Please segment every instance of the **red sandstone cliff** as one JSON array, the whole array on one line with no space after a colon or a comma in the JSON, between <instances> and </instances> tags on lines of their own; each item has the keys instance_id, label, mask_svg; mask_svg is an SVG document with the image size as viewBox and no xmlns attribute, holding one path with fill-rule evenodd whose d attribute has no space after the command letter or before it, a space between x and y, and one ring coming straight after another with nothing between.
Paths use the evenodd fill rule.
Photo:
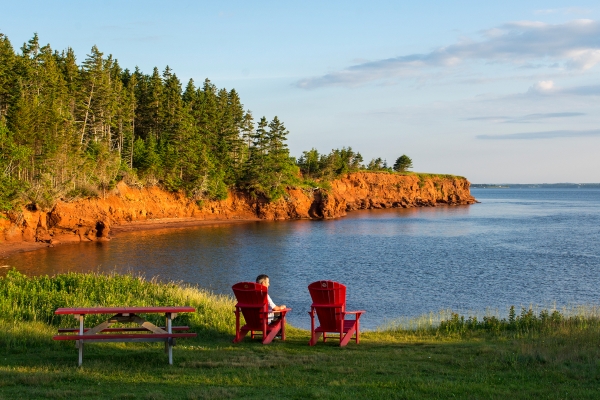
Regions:
<instances>
[{"instance_id":1,"label":"red sandstone cliff","mask_svg":"<svg viewBox=\"0 0 600 400\"><path fill-rule=\"evenodd\" d=\"M112 227L132 222L170 218L191 218L199 220L245 220L260 219L267 220L336 218L346 215L347 211L376 208L435 206L439 204L457 205L474 203L475 199L470 194L469 183L466 179L434 177L420 180L418 176L406 176L382 173L353 173L332 182L331 190L287 188L287 195L275 202L269 203L264 199L255 198L244 192L231 192L227 200L206 202L201 207L183 195L164 191L156 187L137 189L121 183L104 199L83 199L71 202L58 202L50 212L28 208L0 215L0 242L41 242L52 243L82 241L107 240Z\"/></svg>"}]
</instances>

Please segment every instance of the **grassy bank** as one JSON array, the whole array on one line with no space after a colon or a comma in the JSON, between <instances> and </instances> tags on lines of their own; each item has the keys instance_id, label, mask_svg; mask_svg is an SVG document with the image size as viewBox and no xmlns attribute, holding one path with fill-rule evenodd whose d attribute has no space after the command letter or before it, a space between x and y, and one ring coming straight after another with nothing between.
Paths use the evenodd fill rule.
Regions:
<instances>
[{"instance_id":1,"label":"grassy bank","mask_svg":"<svg viewBox=\"0 0 600 400\"><path fill-rule=\"evenodd\" d=\"M563 312L516 310L505 319L495 317L467 318L451 314L438 324L400 322L361 336L361 345L350 344L345 348L338 348L334 342L308 347L308 331L290 328L288 340L265 346L249 339L238 345L231 344L234 323L232 299L193 288L147 281L133 276L77 274L29 278L11 270L0 283L0 398L81 398L136 399L283 398L503 398L597 398L600 381L600 321L596 310L567 315ZM51 338L58 327L76 326L72 317L55 317L52 312L59 307L104 305L185 305L197 307L196 314L178 316L178 323L187 324L199 335L196 339L181 340L174 352L175 365L169 366L160 344L124 343L89 344L86 348L83 369L76 366L76 351L72 343L54 342Z\"/></svg>"}]
</instances>

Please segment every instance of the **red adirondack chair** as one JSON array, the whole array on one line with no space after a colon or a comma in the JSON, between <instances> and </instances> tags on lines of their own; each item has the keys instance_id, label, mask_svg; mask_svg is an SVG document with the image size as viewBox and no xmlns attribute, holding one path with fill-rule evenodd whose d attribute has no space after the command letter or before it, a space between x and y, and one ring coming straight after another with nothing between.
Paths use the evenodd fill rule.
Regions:
<instances>
[{"instance_id":1,"label":"red adirondack chair","mask_svg":"<svg viewBox=\"0 0 600 400\"><path fill-rule=\"evenodd\" d=\"M317 342L320 336L323 335L323 342L327 340L327 333L339 333L340 347L345 346L354 335L357 345L359 342L359 320L365 310L355 311L346 311L346 286L340 283L328 280L322 280L310 284L308 288L313 302L309 313L311 317L311 337L309 345L314 346ZM315 329L315 313L321 325ZM356 318L347 320L346 315L354 314Z\"/></svg>"},{"instance_id":2,"label":"red adirondack chair","mask_svg":"<svg viewBox=\"0 0 600 400\"><path fill-rule=\"evenodd\" d=\"M251 282L242 282L235 284L232 288L237 300L236 308L235 312L236 316L236 336L233 342L238 343L250 332L253 340L257 332L262 332L262 344L268 344L280 333L282 340L285 340L285 314L292 309L288 308L276 311L280 314L280 318L270 323L268 321L269 307L267 298L268 288L262 284ZM240 327L240 312L244 317L246 324Z\"/></svg>"}]
</instances>

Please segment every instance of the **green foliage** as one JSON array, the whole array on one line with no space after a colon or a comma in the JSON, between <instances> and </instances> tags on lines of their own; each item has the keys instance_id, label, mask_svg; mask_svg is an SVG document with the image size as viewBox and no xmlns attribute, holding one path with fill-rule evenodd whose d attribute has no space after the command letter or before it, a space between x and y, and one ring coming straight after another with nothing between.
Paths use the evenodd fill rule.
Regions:
<instances>
[{"instance_id":1,"label":"green foliage","mask_svg":"<svg viewBox=\"0 0 600 400\"><path fill-rule=\"evenodd\" d=\"M28 277L14 270L10 270L0 281L0 321L28 321L66 327L74 325L72 316L55 315L54 311L61 307L124 306L163 306L190 305L197 308L197 314L183 314L178 318L178 322L198 327L199 334L211 334L207 329L213 332L230 332L234 321L230 310L233 305L231 298L223 296L216 296L196 288L181 286L174 283L160 283L156 281L148 281L139 276L110 274L106 275L90 273L85 274L75 273L60 274L53 277L44 276ZM86 319L86 323L94 324L102 322L102 316L89 315ZM0 337L0 347L18 345L15 343L3 343ZM157 315L152 321L157 324L164 323ZM204 326L198 326L201 320Z\"/></svg>"},{"instance_id":2,"label":"green foliage","mask_svg":"<svg viewBox=\"0 0 600 400\"><path fill-rule=\"evenodd\" d=\"M494 316L485 316L480 320L476 317L472 316L467 319L463 316L453 313L450 319L441 322L437 331L447 334L459 334L463 335L470 332L483 331L495 334L499 334L503 332L511 332L518 336L522 336L534 332L551 332L566 324L575 326L584 321L581 316L574 316L566 317L556 310L551 311L543 310L536 315L532 309L521 308L521 314L516 314L515 307L511 306L509 312L508 319L500 319Z\"/></svg>"},{"instance_id":3,"label":"green foliage","mask_svg":"<svg viewBox=\"0 0 600 400\"><path fill-rule=\"evenodd\" d=\"M334 179L342 175L360 170L362 167L363 158L361 154L353 151L351 147L340 149L334 149L328 154L319 154L317 150L313 148L309 151L305 151L298 160L297 164L304 177L309 179L330 180Z\"/></svg>"},{"instance_id":4,"label":"green foliage","mask_svg":"<svg viewBox=\"0 0 600 400\"><path fill-rule=\"evenodd\" d=\"M376 159L372 159L366 167L367 171L378 172L392 172L392 169L388 167L387 162L386 160L382 160L381 158L374 158Z\"/></svg>"},{"instance_id":5,"label":"green foliage","mask_svg":"<svg viewBox=\"0 0 600 400\"><path fill-rule=\"evenodd\" d=\"M399 172L404 172L413 167L412 163L412 159L405 155L401 155L395 162L393 168L394 171Z\"/></svg>"},{"instance_id":6,"label":"green foliage","mask_svg":"<svg viewBox=\"0 0 600 400\"><path fill-rule=\"evenodd\" d=\"M298 183L298 168L295 164L295 160L289 155L289 151L285 142L289 133L277 116L268 124L266 117L261 117L256 130L250 137L252 141L249 151L249 157L245 165L245 172L242 187L257 195L261 195L272 201L276 200L285 194L285 186Z\"/></svg>"},{"instance_id":7,"label":"green foliage","mask_svg":"<svg viewBox=\"0 0 600 400\"><path fill-rule=\"evenodd\" d=\"M18 179L18 167L19 163L28 158L31 152L26 146L22 146L15 143L13 136L1 119L0 121L0 211L6 211L12 209L15 200L23 191L28 189L28 184Z\"/></svg>"},{"instance_id":8,"label":"green foliage","mask_svg":"<svg viewBox=\"0 0 600 400\"><path fill-rule=\"evenodd\" d=\"M68 191L65 196L65 200L74 200L80 198L99 198L99 192L97 188L92 185L87 186L78 186Z\"/></svg>"},{"instance_id":9,"label":"green foliage","mask_svg":"<svg viewBox=\"0 0 600 400\"><path fill-rule=\"evenodd\" d=\"M225 199L229 189L235 185L253 187L273 198L278 196L294 174L284 142L287 131L277 117L270 123L264 137L268 155L265 160L253 157L254 171L248 176L250 148L256 145L250 138L257 137L251 113L245 111L236 90L217 89L208 79L197 89L191 79L184 89L176 74L167 66L161 74L157 67L148 75L136 68L133 72L123 70L112 56L107 56L94 46L79 66L72 48L60 53L40 44L37 34L16 53L6 37L0 33L0 209L9 209L17 199L50 205L60 197L72 198L85 194L92 185L104 196L124 176L121 172L125 167L130 181L151 185L160 184L171 191L184 191L194 199ZM259 170L261 161L267 161L263 172Z\"/></svg>"},{"instance_id":10,"label":"green foliage","mask_svg":"<svg viewBox=\"0 0 600 400\"><path fill-rule=\"evenodd\" d=\"M50 207L60 198L70 199L97 194L104 196L123 178L137 186L158 184L170 191L185 192L192 200L218 200L227 198L230 189L236 187L273 201L285 195L286 186L303 185L302 178L323 183L348 173L364 169L362 155L351 148L334 149L328 154L319 154L316 149L304 152L297 162L290 156L286 141L289 133L277 116L270 121L264 117L255 125L251 111L245 110L237 91L218 88L207 79L198 88L192 79L184 86L171 68L166 66L162 73L155 67L150 74L135 70L122 69L117 60L94 46L78 66L72 48L59 52L41 44L36 33L17 53L6 36L0 33L0 211L11 209L16 202L32 202L44 208ZM367 171L392 172L385 161L378 157L368 164Z\"/></svg>"}]
</instances>

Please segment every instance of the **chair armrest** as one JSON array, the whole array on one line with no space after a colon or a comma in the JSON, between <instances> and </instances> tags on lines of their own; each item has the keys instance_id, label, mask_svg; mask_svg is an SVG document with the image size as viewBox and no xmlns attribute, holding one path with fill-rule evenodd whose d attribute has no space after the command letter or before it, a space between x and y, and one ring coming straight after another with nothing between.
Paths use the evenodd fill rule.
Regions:
<instances>
[{"instance_id":1,"label":"chair armrest","mask_svg":"<svg viewBox=\"0 0 600 400\"><path fill-rule=\"evenodd\" d=\"M361 316L361 315L367 311L364 310L360 310L356 311L347 311L342 313L344 319L347 316L345 315L353 314L355 315L355 319L358 320Z\"/></svg>"},{"instance_id":2,"label":"chair armrest","mask_svg":"<svg viewBox=\"0 0 600 400\"><path fill-rule=\"evenodd\" d=\"M345 305L341 304L311 304L311 307L314 308L341 308Z\"/></svg>"},{"instance_id":3,"label":"chair armrest","mask_svg":"<svg viewBox=\"0 0 600 400\"><path fill-rule=\"evenodd\" d=\"M261 308L265 305L255 304L248 304L238 303L234 306L236 307L243 308Z\"/></svg>"},{"instance_id":4,"label":"chair armrest","mask_svg":"<svg viewBox=\"0 0 600 400\"><path fill-rule=\"evenodd\" d=\"M284 309L275 311L271 311L276 315L279 314L283 320L286 316L286 313L292 310L291 308L286 308Z\"/></svg>"}]
</instances>

